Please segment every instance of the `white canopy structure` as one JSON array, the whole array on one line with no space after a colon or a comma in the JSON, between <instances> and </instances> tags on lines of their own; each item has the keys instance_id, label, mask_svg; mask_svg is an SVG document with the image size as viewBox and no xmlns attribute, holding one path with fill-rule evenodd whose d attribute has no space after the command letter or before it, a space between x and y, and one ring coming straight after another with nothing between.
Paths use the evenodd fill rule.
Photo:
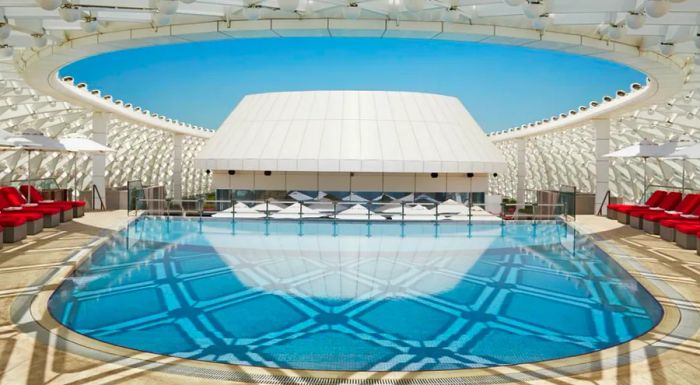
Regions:
<instances>
[{"instance_id":1,"label":"white canopy structure","mask_svg":"<svg viewBox=\"0 0 700 385\"><path fill-rule=\"evenodd\" d=\"M311 91L307 92L286 92L249 95L242 100L196 157L196 167L214 170L249 170L324 172L443 173L492 173L504 170L505 160L499 151L491 144L482 130L457 98L441 95L405 92L346 91Z\"/></svg>"}]
</instances>

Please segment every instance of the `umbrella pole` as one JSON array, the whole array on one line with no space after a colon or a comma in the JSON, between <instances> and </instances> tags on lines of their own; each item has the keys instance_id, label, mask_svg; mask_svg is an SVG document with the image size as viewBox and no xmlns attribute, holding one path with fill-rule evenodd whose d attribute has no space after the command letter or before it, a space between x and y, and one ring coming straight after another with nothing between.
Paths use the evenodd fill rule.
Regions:
<instances>
[{"instance_id":1,"label":"umbrella pole","mask_svg":"<svg viewBox=\"0 0 700 385\"><path fill-rule=\"evenodd\" d=\"M27 171L27 183L28 187L30 185L31 171L30 169L31 165L31 150L28 150L27 152L28 156ZM31 195L28 189L27 198L27 202L30 203L31 203Z\"/></svg>"},{"instance_id":2,"label":"umbrella pole","mask_svg":"<svg viewBox=\"0 0 700 385\"><path fill-rule=\"evenodd\" d=\"M681 193L684 194L685 186L685 168L686 162L685 158L683 158L682 163L682 182Z\"/></svg>"},{"instance_id":3,"label":"umbrella pole","mask_svg":"<svg viewBox=\"0 0 700 385\"><path fill-rule=\"evenodd\" d=\"M74 153L73 171L74 181L74 190L73 192L74 200L78 200L77 181L77 153L78 152Z\"/></svg>"},{"instance_id":4,"label":"umbrella pole","mask_svg":"<svg viewBox=\"0 0 700 385\"><path fill-rule=\"evenodd\" d=\"M643 158L644 178L643 192L640 202L644 202L647 190L647 157L645 157Z\"/></svg>"}]
</instances>

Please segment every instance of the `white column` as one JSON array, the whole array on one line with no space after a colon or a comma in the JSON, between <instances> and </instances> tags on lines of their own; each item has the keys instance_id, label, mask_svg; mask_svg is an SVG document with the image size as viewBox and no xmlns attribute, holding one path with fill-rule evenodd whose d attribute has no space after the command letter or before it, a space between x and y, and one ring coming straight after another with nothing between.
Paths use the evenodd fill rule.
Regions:
<instances>
[{"instance_id":1,"label":"white column","mask_svg":"<svg viewBox=\"0 0 700 385\"><path fill-rule=\"evenodd\" d=\"M173 200L182 200L182 175L183 153L183 135L179 134L173 134L173 152L172 156L173 164L172 186Z\"/></svg>"},{"instance_id":2,"label":"white column","mask_svg":"<svg viewBox=\"0 0 700 385\"><path fill-rule=\"evenodd\" d=\"M93 165L92 174L92 180L97 189L106 205L106 188L107 184L106 171L106 156L102 154L103 155L93 155L92 158ZM92 139L101 144L108 146L108 137L110 114L102 112L96 112L93 114L92 125ZM95 196L95 204L99 206L99 200Z\"/></svg>"},{"instance_id":3,"label":"white column","mask_svg":"<svg viewBox=\"0 0 700 385\"><path fill-rule=\"evenodd\" d=\"M519 138L515 140L517 145L516 151L517 171L517 184L516 199L518 204L524 203L525 199L525 195L527 172L527 164L526 149L527 139L523 138Z\"/></svg>"},{"instance_id":4,"label":"white column","mask_svg":"<svg viewBox=\"0 0 700 385\"><path fill-rule=\"evenodd\" d=\"M603 202L603 200L610 188L609 181L610 163L608 158L602 157L606 154L610 152L610 119L592 120L595 135L595 148L596 170L595 203L594 211L596 212ZM607 205L602 208L602 214L606 216L607 210Z\"/></svg>"}]
</instances>

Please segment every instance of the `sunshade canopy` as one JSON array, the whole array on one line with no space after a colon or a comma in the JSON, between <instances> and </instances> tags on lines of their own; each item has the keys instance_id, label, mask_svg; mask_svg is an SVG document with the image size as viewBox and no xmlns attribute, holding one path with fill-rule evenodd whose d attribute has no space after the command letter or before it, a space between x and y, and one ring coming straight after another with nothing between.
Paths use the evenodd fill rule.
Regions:
<instances>
[{"instance_id":1,"label":"sunshade canopy","mask_svg":"<svg viewBox=\"0 0 700 385\"><path fill-rule=\"evenodd\" d=\"M668 156L670 158L695 159L700 159L700 143L694 143L694 144L678 149Z\"/></svg>"},{"instance_id":2,"label":"sunshade canopy","mask_svg":"<svg viewBox=\"0 0 700 385\"><path fill-rule=\"evenodd\" d=\"M59 152L66 151L65 147L56 139L46 136L39 132L35 131L28 131L21 134L15 135L11 135L6 138L7 141L20 149L32 151L40 151Z\"/></svg>"},{"instance_id":3,"label":"sunshade canopy","mask_svg":"<svg viewBox=\"0 0 700 385\"><path fill-rule=\"evenodd\" d=\"M675 152L678 147L682 146L682 142L670 142L662 144L656 144L647 140L644 140L638 144L626 147L611 153L604 155L604 157L617 158L630 158L634 157L649 158L657 158L666 157Z\"/></svg>"},{"instance_id":4,"label":"sunshade canopy","mask_svg":"<svg viewBox=\"0 0 700 385\"><path fill-rule=\"evenodd\" d=\"M58 139L59 143L64 147L66 151L93 154L104 154L110 152L114 152L114 149L113 149L95 141L84 136L79 136L75 135L73 136L67 136Z\"/></svg>"},{"instance_id":5,"label":"sunshade canopy","mask_svg":"<svg viewBox=\"0 0 700 385\"><path fill-rule=\"evenodd\" d=\"M316 172L447 173L486 173L499 172L505 169L505 159L458 99L441 95L407 92L361 91L305 91L247 95L225 121L196 157L196 167L214 170L255 170Z\"/></svg>"},{"instance_id":6,"label":"sunshade canopy","mask_svg":"<svg viewBox=\"0 0 700 385\"><path fill-rule=\"evenodd\" d=\"M11 148L16 148L16 145L11 141L8 139L13 135L5 131L0 129L0 148L4 149Z\"/></svg>"}]
</instances>

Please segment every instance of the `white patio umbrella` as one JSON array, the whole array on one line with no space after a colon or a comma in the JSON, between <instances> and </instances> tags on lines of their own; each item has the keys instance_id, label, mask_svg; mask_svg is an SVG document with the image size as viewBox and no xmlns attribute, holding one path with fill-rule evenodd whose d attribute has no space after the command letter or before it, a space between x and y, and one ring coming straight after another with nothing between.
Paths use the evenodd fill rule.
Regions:
<instances>
[{"instance_id":1,"label":"white patio umbrella","mask_svg":"<svg viewBox=\"0 0 700 385\"><path fill-rule=\"evenodd\" d=\"M452 199L448 199L438 205L438 212L441 214L457 214L461 213L465 210L466 206L463 204Z\"/></svg>"},{"instance_id":2,"label":"white patio umbrella","mask_svg":"<svg viewBox=\"0 0 700 385\"><path fill-rule=\"evenodd\" d=\"M294 203L288 207L272 215L272 218L279 219L295 219L300 218L300 211L301 213L301 218L319 218L325 216L325 215L316 210L310 208L306 206L299 203Z\"/></svg>"},{"instance_id":3,"label":"white patio umbrella","mask_svg":"<svg viewBox=\"0 0 700 385\"><path fill-rule=\"evenodd\" d=\"M403 219L407 221L435 220L435 209L428 209L427 207L420 204L413 206L405 206L403 213L403 218L401 212L401 207L389 209L383 213L392 213L396 212L396 214L392 215L392 220L401 220ZM437 219L444 219L444 216L440 215Z\"/></svg>"},{"instance_id":4,"label":"white patio umbrella","mask_svg":"<svg viewBox=\"0 0 700 385\"><path fill-rule=\"evenodd\" d=\"M354 193L350 193L350 194L342 198L342 201L349 202L367 202L368 200L359 195Z\"/></svg>"},{"instance_id":5,"label":"white patio umbrella","mask_svg":"<svg viewBox=\"0 0 700 385\"><path fill-rule=\"evenodd\" d=\"M297 201L305 201L312 200L314 199L310 196L301 192L297 191L293 191L288 194L288 196Z\"/></svg>"},{"instance_id":6,"label":"white patio umbrella","mask_svg":"<svg viewBox=\"0 0 700 385\"><path fill-rule=\"evenodd\" d=\"M264 213L267 212L271 213L276 212L283 210L283 207L278 205L271 202L269 203L260 203L253 206L252 209L256 210L256 211Z\"/></svg>"},{"instance_id":7,"label":"white patio umbrella","mask_svg":"<svg viewBox=\"0 0 700 385\"><path fill-rule=\"evenodd\" d=\"M61 152L66 151L65 147L57 140L49 137L36 130L29 130L17 135L13 135L11 134L3 140L5 140L13 145L15 149L26 151L28 156L27 169L27 176L28 184L31 177L31 154L33 151L44 152ZM28 193L27 201L31 203L31 197Z\"/></svg>"},{"instance_id":8,"label":"white patio umbrella","mask_svg":"<svg viewBox=\"0 0 700 385\"><path fill-rule=\"evenodd\" d=\"M351 207L337 214L336 218L343 220L380 220L386 220L386 218L373 212L360 204L356 204Z\"/></svg>"},{"instance_id":9,"label":"white patio umbrella","mask_svg":"<svg viewBox=\"0 0 700 385\"><path fill-rule=\"evenodd\" d=\"M5 150L9 149L12 150L16 150L17 146L11 141L8 139L13 135L8 132L4 130L0 129L0 149Z\"/></svg>"},{"instance_id":10,"label":"white patio umbrella","mask_svg":"<svg viewBox=\"0 0 700 385\"><path fill-rule=\"evenodd\" d=\"M685 164L687 159L700 159L700 143L683 143L686 144L682 147L677 148L674 152L667 156L667 158L672 158L682 159L683 164L682 167L682 193L685 189Z\"/></svg>"},{"instance_id":11,"label":"white patio umbrella","mask_svg":"<svg viewBox=\"0 0 700 385\"><path fill-rule=\"evenodd\" d=\"M90 155L103 154L116 151L81 134L72 134L59 138L58 140L64 147L68 151L73 153L73 165L74 187L73 191L74 199L78 199L77 174L77 158L79 153L82 153Z\"/></svg>"},{"instance_id":12,"label":"white patio umbrella","mask_svg":"<svg viewBox=\"0 0 700 385\"><path fill-rule=\"evenodd\" d=\"M245 204L241 202L238 202L234 205L235 209L235 218L247 218L245 219L254 218L261 218L266 215L249 207ZM218 217L233 218L233 207L232 207L215 214L211 217Z\"/></svg>"},{"instance_id":13,"label":"white patio umbrella","mask_svg":"<svg viewBox=\"0 0 700 385\"><path fill-rule=\"evenodd\" d=\"M646 192L647 182L647 167L646 163L648 158L659 158L666 157L674 152L681 142L674 141L662 144L656 144L644 138L641 142L604 155L604 157L613 158L642 158L644 162L644 183L643 188Z\"/></svg>"}]
</instances>

